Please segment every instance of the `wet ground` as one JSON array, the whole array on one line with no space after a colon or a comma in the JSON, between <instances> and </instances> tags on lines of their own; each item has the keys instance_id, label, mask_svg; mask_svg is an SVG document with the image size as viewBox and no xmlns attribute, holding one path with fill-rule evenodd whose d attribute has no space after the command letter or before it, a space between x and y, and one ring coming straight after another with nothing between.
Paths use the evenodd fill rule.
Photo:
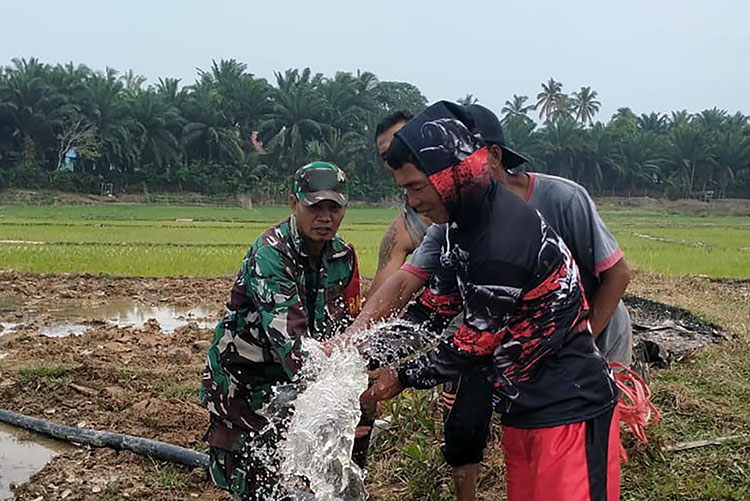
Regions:
<instances>
[{"instance_id":1,"label":"wet ground","mask_svg":"<svg viewBox=\"0 0 750 501\"><path fill-rule=\"evenodd\" d=\"M31 476L38 472L58 454L73 448L70 444L54 440L41 435L31 433L0 423L0 501L13 499L12 486L20 485L28 481Z\"/></svg>"},{"instance_id":2,"label":"wet ground","mask_svg":"<svg viewBox=\"0 0 750 501\"><path fill-rule=\"evenodd\" d=\"M117 278L80 275L34 275L0 272L0 407L72 426L127 433L205 451L202 437L207 425L207 415L197 402L198 385L214 323L221 313L233 278ZM127 452L80 448L52 449L34 438L38 453L10 453L11 459L39 457L35 464L12 468L10 460L0 458L0 500L12 482L23 482L22 476L34 475L14 492L20 500L60 499L228 499L205 479L205 472L160 464ZM638 299L629 299L628 303L636 326L645 326L639 340L660 335L688 339L687 350L675 345L664 347L665 364L683 358L699 347L697 341L714 342L725 336L717 325L706 324L685 311ZM665 287L655 275L640 274L631 288L637 294ZM733 297L749 288L747 283L714 284L707 279L699 279L701 287L732 290ZM6 453L5 443L17 443L0 428L0 451ZM672 288L692 285L673 280ZM53 459L38 472L39 464Z\"/></svg>"}]
</instances>

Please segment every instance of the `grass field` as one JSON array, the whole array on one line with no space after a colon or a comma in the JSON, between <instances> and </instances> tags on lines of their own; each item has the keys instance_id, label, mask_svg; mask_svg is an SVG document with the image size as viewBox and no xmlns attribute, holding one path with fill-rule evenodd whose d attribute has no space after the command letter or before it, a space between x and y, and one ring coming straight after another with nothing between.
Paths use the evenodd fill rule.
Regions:
<instances>
[{"instance_id":1,"label":"grass field","mask_svg":"<svg viewBox=\"0 0 750 501\"><path fill-rule=\"evenodd\" d=\"M628 290L631 294L682 307L725 328L733 339L702 349L690 359L650 374L654 402L662 413L662 423L648 429L649 445L638 444L626 431L624 435L631 461L623 467L622 499L626 501L750 500L750 300L750 283L683 275L704 275L715 278L750 278L750 215L700 215L648 208L604 208L602 217L617 238L629 261L643 271L636 272ZM0 269L42 272L82 272L140 276L207 275L234 274L248 246L262 230L288 215L287 207L269 207L253 210L234 208L129 205L68 206L36 206L0 205ZM451 477L437 446L442 438L438 393L409 391L384 406L393 423L371 455L368 487L375 499L452 500ZM365 276L374 273L379 241L396 210L368 208L352 208L340 233L356 244ZM486 452L479 484L481 500L499 499L503 489L503 461L496 435ZM32 365L19 369L19 380L55 390L70 384L73 369L56 360L48 366ZM186 384L176 381L154 384L155 391L170 398L194 403L196 382ZM183 485L192 477L179 468L148 473L147 484ZM663 446L684 442L739 435L744 439L677 452L667 452Z\"/></svg>"},{"instance_id":2,"label":"grass field","mask_svg":"<svg viewBox=\"0 0 750 501\"><path fill-rule=\"evenodd\" d=\"M36 272L81 272L144 276L208 276L234 273L252 240L262 231L288 214L286 206L266 207L250 210L235 208L129 205L52 206L0 205L0 268ZM602 210L602 216L619 241L629 261L644 269L672 275L702 274L714 277L750 278L750 216L705 217L675 214L653 210ZM379 241L387 225L396 214L395 210L372 208L350 208L340 232L342 236L356 245L363 274L372 275L376 267Z\"/></svg>"}]
</instances>

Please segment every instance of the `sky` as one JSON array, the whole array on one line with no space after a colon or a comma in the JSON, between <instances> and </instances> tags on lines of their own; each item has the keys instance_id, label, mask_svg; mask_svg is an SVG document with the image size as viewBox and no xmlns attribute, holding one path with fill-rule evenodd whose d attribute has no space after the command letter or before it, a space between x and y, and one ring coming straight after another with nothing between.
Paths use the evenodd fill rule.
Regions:
<instances>
[{"instance_id":1,"label":"sky","mask_svg":"<svg viewBox=\"0 0 750 501\"><path fill-rule=\"evenodd\" d=\"M0 65L8 65L13 57L36 57L47 63L82 63L94 69L115 68L122 72L131 69L154 82L159 77L178 77L185 85L194 81L197 68L209 68L212 59L235 58L247 64L249 72L274 82L274 71L307 67L330 76L337 71L371 70L381 80L408 81L421 89L429 101L459 98L469 93L497 112L513 94L535 97L550 76L563 83L565 92L573 92L585 85L595 89L602 104L598 119L607 120L619 107L630 106L636 113L685 109L692 112L714 107L750 114L750 3L746 0L512 0L451 1L447 0L320 0L316 2L297 0L64 0L0 0Z\"/></svg>"}]
</instances>

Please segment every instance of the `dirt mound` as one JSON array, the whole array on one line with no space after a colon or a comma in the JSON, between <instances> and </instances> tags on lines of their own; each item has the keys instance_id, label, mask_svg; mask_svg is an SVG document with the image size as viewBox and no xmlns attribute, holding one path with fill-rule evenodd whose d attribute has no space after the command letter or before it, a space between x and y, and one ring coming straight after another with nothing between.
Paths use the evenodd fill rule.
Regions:
<instances>
[{"instance_id":1,"label":"dirt mound","mask_svg":"<svg viewBox=\"0 0 750 501\"><path fill-rule=\"evenodd\" d=\"M125 278L85 275L30 275L0 272L0 322L18 323L12 330L0 332L0 351L8 355L0 360L0 401L6 409L69 425L130 434L206 451L202 438L208 424L207 412L199 406L197 396L212 330L190 322L168 335L158 322L147 322L143 325L122 327L86 315L94 306L121 299L152 305L168 304L191 307L206 303L218 319L232 284L232 277L208 278ZM168 499L226 499L207 482L203 472L191 472L184 468L159 464L126 452L78 449L59 456L17 491L20 499ZM688 329L713 342L723 336L720 328L683 310L654 302L662 296L679 304L687 290L703 306L713 298L735 305L728 325L747 324L750 283L718 283L702 278L667 279L652 274L638 274L632 286L637 296L626 299L636 325L650 326L652 335L665 332L664 322L672 322L672 330ZM80 336L46 337L38 333L54 319L49 310L64 307L82 311L77 321L86 328Z\"/></svg>"},{"instance_id":2,"label":"dirt mound","mask_svg":"<svg viewBox=\"0 0 750 501\"><path fill-rule=\"evenodd\" d=\"M634 352L640 361L662 366L666 366L673 362L682 360L706 345L727 339L729 335L718 325L702 320L685 309L635 296L625 296L624 301L631 314L634 339Z\"/></svg>"}]
</instances>

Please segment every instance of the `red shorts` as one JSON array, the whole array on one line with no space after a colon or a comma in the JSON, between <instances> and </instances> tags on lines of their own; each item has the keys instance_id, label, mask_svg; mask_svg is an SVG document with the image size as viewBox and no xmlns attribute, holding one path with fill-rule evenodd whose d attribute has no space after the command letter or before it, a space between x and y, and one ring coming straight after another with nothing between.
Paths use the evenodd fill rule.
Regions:
<instances>
[{"instance_id":1,"label":"red shorts","mask_svg":"<svg viewBox=\"0 0 750 501\"><path fill-rule=\"evenodd\" d=\"M619 455L620 449L618 409L614 408L604 414L583 422L542 429L523 429L504 426L501 444L505 455L508 501L615 501L619 499L620 481L620 468Z\"/></svg>"}]
</instances>

